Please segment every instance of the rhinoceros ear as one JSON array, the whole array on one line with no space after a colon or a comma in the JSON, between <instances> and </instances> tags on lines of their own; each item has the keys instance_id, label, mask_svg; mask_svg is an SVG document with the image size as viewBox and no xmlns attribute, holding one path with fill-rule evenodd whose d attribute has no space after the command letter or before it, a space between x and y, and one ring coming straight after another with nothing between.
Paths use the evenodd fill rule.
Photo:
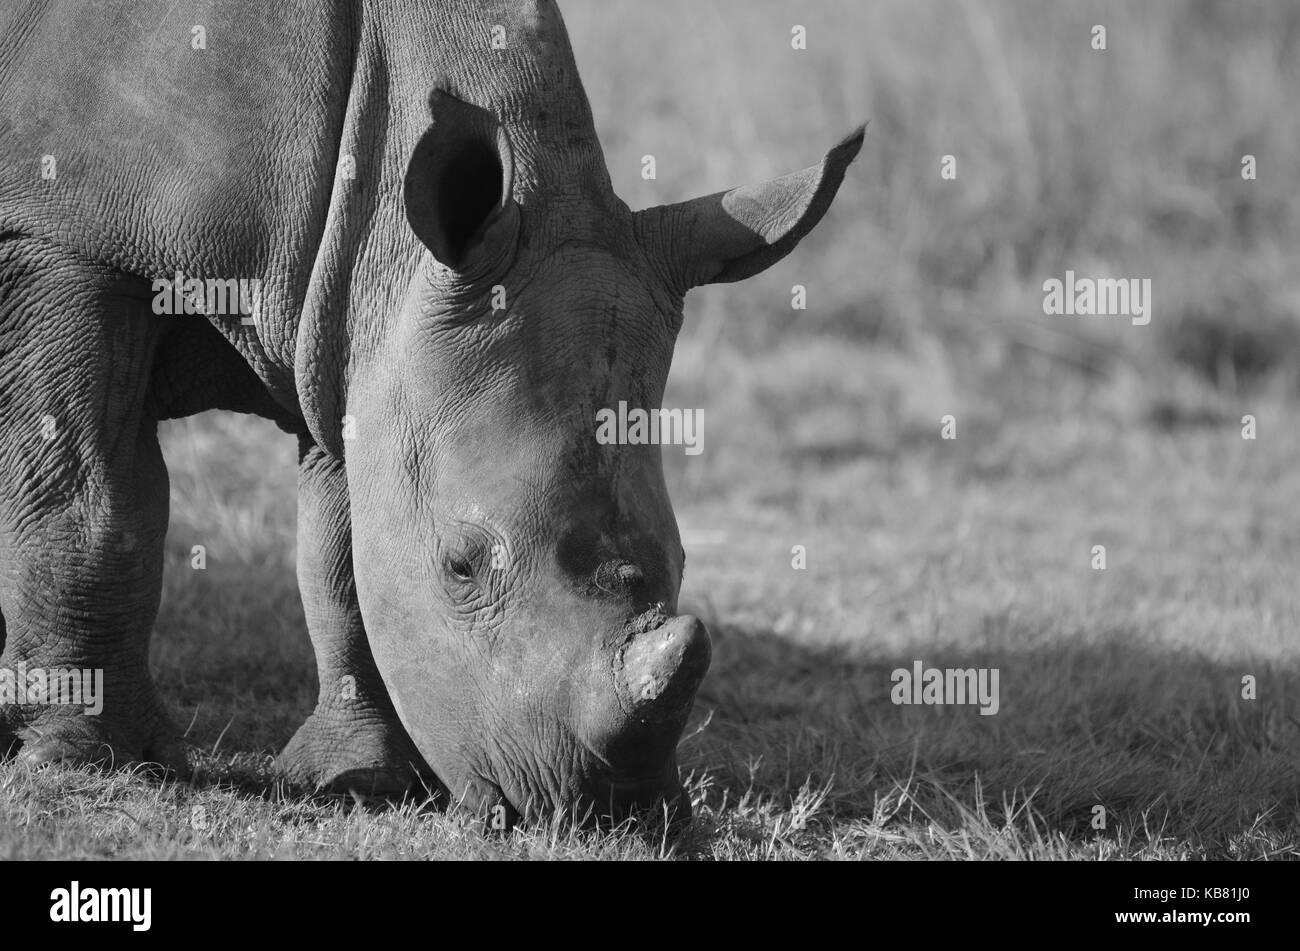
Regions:
<instances>
[{"instance_id":1,"label":"rhinoceros ear","mask_svg":"<svg viewBox=\"0 0 1300 951\"><path fill-rule=\"evenodd\" d=\"M489 111L461 100L438 87L430 95L431 124L415 146L404 180L404 198L407 220L416 235L440 263L460 272L474 271L481 263L493 261L514 247L519 212L513 198L513 157L506 131Z\"/></svg>"},{"instance_id":2,"label":"rhinoceros ear","mask_svg":"<svg viewBox=\"0 0 1300 951\"><path fill-rule=\"evenodd\" d=\"M759 273L786 256L826 213L842 181L846 170L861 148L865 131L865 124L832 149L820 164L772 180L671 205L656 206L635 213L637 234L645 247L654 249L681 291L704 284L737 281Z\"/></svg>"}]
</instances>

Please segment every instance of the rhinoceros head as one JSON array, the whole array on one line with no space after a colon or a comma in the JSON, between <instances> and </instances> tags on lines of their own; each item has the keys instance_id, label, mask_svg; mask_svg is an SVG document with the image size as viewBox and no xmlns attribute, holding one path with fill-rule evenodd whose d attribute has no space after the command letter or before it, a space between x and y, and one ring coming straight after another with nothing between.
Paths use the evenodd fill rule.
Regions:
<instances>
[{"instance_id":1,"label":"rhinoceros head","mask_svg":"<svg viewBox=\"0 0 1300 951\"><path fill-rule=\"evenodd\" d=\"M676 607L685 559L663 477L659 446L599 442L597 414L604 409L660 407L688 288L752 276L786 255L823 215L861 143L861 130L833 149L819 165L763 184L633 213L614 195L567 46L551 32L508 88L479 96L443 81L427 100L426 129L410 146L402 199L419 260L398 311L383 319L368 367L352 379L346 399L358 429L346 448L357 590L372 650L399 715L423 757L454 797L484 812L503 805L511 815L621 814L631 808L680 798L675 749L711 655L706 627Z\"/></svg>"}]
</instances>

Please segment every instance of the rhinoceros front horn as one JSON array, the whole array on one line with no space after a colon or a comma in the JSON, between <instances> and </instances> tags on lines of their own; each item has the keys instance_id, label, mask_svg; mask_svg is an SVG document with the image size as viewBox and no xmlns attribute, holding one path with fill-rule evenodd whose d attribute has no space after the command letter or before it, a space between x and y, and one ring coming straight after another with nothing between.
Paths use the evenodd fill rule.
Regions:
<instances>
[{"instance_id":1,"label":"rhinoceros front horn","mask_svg":"<svg viewBox=\"0 0 1300 951\"><path fill-rule=\"evenodd\" d=\"M689 615L681 615L668 620L660 626L633 636L617 655L615 667L616 685L625 708L641 719L660 721L675 718L679 713L688 712L696 691L708 668L711 657L711 646L707 628L699 619Z\"/></svg>"},{"instance_id":2,"label":"rhinoceros front horn","mask_svg":"<svg viewBox=\"0 0 1300 951\"><path fill-rule=\"evenodd\" d=\"M415 234L441 264L459 272L473 272L497 263L513 249L518 228L518 211L513 196L514 160L506 130L488 110L459 99L438 87L429 96L431 124L415 145L404 180L404 199L407 220Z\"/></svg>"},{"instance_id":3,"label":"rhinoceros front horn","mask_svg":"<svg viewBox=\"0 0 1300 951\"><path fill-rule=\"evenodd\" d=\"M641 776L672 762L673 752L691 710L696 692L710 664L711 646L707 627L698 619L689 615L670 617L649 615L631 623L612 656L612 691L603 688L592 710L584 737L596 752L623 774Z\"/></svg>"}]
</instances>

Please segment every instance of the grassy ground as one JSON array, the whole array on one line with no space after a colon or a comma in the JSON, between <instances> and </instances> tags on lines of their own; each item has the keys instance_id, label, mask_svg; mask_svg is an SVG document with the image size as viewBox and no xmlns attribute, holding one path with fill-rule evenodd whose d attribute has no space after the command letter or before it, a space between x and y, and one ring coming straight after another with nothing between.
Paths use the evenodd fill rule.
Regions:
<instances>
[{"instance_id":1,"label":"grassy ground","mask_svg":"<svg viewBox=\"0 0 1300 951\"><path fill-rule=\"evenodd\" d=\"M406 806L288 796L266 773L269 760L310 710L317 690L294 581L293 442L259 420L215 415L169 424L163 436L174 479L169 569L153 655L158 681L196 748L197 777L181 785L120 773L0 770L0 857L801 857L1276 858L1300 856L1300 520L1300 444L1295 437L1300 290L1297 273L1300 116L1295 111L1300 11L1268 3L883 4L726 4L569 3L566 10L617 188L635 208L805 166L860 119L872 118L866 147L830 217L795 257L752 282L693 294L666 404L706 409L706 452L666 455L675 507L690 539L683 605L707 619L716 654L680 754L698 819L682 840L537 829L489 839L457 816ZM1154 279L1156 307L1150 327L1042 317L1042 281L1067 270ZM892 705L890 672L921 662L1000 669L1000 712ZM1242 153L1257 154L1261 178L1244 183L1237 172ZM1109 25L1107 53L1088 50L1091 24ZM809 51L789 51L791 23L809 27ZM957 155L958 181L939 181L940 155ZM793 283L809 287L808 311L789 310ZM190 545L208 546L208 570L190 571ZM640 180L640 157L656 154L659 180ZM957 417L957 440L939 439L942 415ZM1258 439L1241 439L1242 415L1257 417ZM806 546L807 569L791 568L793 545ZM1106 570L1091 567L1093 545L1106 546ZM1242 699L1244 675L1257 678L1257 699Z\"/></svg>"},{"instance_id":2,"label":"grassy ground","mask_svg":"<svg viewBox=\"0 0 1300 951\"><path fill-rule=\"evenodd\" d=\"M1295 642L1296 531L1279 507L1300 493L1300 452L1292 439L1242 440L1233 422L1170 431L1096 416L1065 426L1043 419L891 453L852 452L830 462L805 449L772 450L763 482L738 487L703 479L680 516L725 534L725 542L692 550L686 595L717 635L715 661L681 752L699 820L673 854L725 857L869 856L1260 857L1297 854L1300 683ZM54 771L31 775L10 768L0 783L0 856L257 856L654 855L665 845L639 836L569 835L546 829L488 841L453 815L286 797L265 774L269 759L310 709L316 691L292 575L291 446L267 425L231 417L181 422L168 435L178 474L170 571L154 657L160 682L201 752L195 783L160 785L145 777ZM983 718L974 709L897 707L889 701L890 671L919 659L931 666L996 666L1001 672L1001 711ZM208 571L189 571L188 545L210 539ZM792 544L808 547L808 569L790 568ZM1258 678L1258 700L1240 699L1242 675ZM1095 543L1107 545L1106 571L1089 567ZM279 449L236 457L233 447L277 445ZM1096 805L1106 809L1106 829L1090 827ZM1263 412L1262 427L1278 430L1283 418ZM268 477L249 458L276 461Z\"/></svg>"}]
</instances>

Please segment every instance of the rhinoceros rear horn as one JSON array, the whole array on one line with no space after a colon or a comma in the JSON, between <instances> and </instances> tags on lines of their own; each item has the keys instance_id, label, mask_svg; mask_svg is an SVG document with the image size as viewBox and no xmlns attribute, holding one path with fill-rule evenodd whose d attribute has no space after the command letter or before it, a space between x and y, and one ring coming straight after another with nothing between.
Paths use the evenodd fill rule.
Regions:
<instances>
[{"instance_id":1,"label":"rhinoceros rear horn","mask_svg":"<svg viewBox=\"0 0 1300 951\"><path fill-rule=\"evenodd\" d=\"M705 284L737 281L759 273L786 256L826 213L851 163L860 150L865 132L864 124L829 151L820 164L771 180L675 204L652 207L635 213L638 240L663 262L678 291Z\"/></svg>"},{"instance_id":2,"label":"rhinoceros rear horn","mask_svg":"<svg viewBox=\"0 0 1300 951\"><path fill-rule=\"evenodd\" d=\"M473 272L481 264L497 260L513 246L517 225L517 208L513 199L513 157L507 133L489 111L461 100L438 88L429 97L431 124L415 146L404 180L404 197L407 219L413 231L439 262L456 271Z\"/></svg>"}]
</instances>

